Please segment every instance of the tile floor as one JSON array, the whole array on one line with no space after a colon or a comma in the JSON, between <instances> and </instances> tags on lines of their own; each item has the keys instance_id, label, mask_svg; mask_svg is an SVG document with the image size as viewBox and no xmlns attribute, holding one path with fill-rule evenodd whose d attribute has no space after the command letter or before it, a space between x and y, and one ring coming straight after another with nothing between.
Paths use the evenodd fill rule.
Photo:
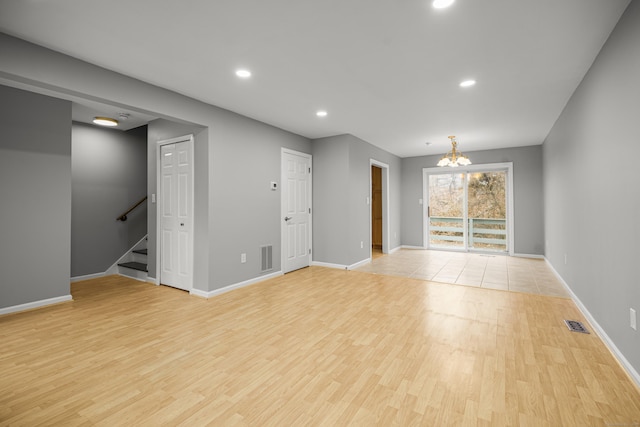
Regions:
<instances>
[{"instance_id":1,"label":"tile floor","mask_svg":"<svg viewBox=\"0 0 640 427\"><path fill-rule=\"evenodd\" d=\"M380 274L393 275L454 284L569 298L569 294L543 259L512 257L503 255L479 254L426 250L402 249L389 255L374 254L372 262L355 269L359 271Z\"/></svg>"}]
</instances>

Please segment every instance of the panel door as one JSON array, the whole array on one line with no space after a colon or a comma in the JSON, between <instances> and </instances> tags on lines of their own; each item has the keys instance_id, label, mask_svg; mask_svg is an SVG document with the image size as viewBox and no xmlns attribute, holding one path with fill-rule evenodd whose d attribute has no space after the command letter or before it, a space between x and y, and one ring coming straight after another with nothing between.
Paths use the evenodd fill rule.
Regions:
<instances>
[{"instance_id":1,"label":"panel door","mask_svg":"<svg viewBox=\"0 0 640 427\"><path fill-rule=\"evenodd\" d=\"M190 290L192 286L192 238L193 233L192 214L192 172L191 155L192 145L186 141L173 144L162 145L160 149L161 161L161 172L160 207L161 211L160 262L160 283L185 290Z\"/></svg>"},{"instance_id":2,"label":"panel door","mask_svg":"<svg viewBox=\"0 0 640 427\"><path fill-rule=\"evenodd\" d=\"M311 233L310 227L311 209L311 158L283 151L283 191L282 195L283 201L283 237L284 273L299 269L310 265L311 253L310 239Z\"/></svg>"}]
</instances>

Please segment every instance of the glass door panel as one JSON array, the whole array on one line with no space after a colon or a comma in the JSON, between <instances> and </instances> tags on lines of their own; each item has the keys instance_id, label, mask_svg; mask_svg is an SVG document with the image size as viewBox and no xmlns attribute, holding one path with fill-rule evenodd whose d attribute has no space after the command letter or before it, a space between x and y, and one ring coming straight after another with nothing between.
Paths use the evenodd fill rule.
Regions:
<instances>
[{"instance_id":1,"label":"glass door panel","mask_svg":"<svg viewBox=\"0 0 640 427\"><path fill-rule=\"evenodd\" d=\"M464 179L465 173L447 173L445 174L432 174L428 176L428 231L429 247L466 249L466 228L464 224L464 208L465 192Z\"/></svg>"},{"instance_id":2,"label":"glass door panel","mask_svg":"<svg viewBox=\"0 0 640 427\"><path fill-rule=\"evenodd\" d=\"M473 172L468 174L467 203L468 248L486 251L507 251L507 217L506 194L506 171L488 171L486 172Z\"/></svg>"}]
</instances>

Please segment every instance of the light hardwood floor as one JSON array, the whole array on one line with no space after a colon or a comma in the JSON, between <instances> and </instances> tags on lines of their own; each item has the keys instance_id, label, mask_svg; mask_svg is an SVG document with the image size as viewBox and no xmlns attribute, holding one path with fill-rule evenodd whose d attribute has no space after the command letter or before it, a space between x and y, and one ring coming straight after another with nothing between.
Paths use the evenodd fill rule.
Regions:
<instances>
[{"instance_id":1,"label":"light hardwood floor","mask_svg":"<svg viewBox=\"0 0 640 427\"><path fill-rule=\"evenodd\" d=\"M596 335L569 332L562 319L585 320L570 299L453 285L360 272L311 267L206 300L174 289L114 276L72 284L73 302L0 317L0 426L64 425L139 426L177 425L306 426L378 425L425 426L574 426L637 425L640 421L640 393Z\"/></svg>"}]
</instances>

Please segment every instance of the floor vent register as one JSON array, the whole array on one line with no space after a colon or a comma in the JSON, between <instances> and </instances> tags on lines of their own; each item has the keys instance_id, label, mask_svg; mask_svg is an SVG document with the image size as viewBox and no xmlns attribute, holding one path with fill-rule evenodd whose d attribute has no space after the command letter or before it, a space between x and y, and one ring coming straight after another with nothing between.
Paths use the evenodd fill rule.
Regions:
<instances>
[{"instance_id":1,"label":"floor vent register","mask_svg":"<svg viewBox=\"0 0 640 427\"><path fill-rule=\"evenodd\" d=\"M572 320L564 320L565 324L566 324L570 331L575 332L585 333L588 334L590 333L582 323L578 321Z\"/></svg>"}]
</instances>

